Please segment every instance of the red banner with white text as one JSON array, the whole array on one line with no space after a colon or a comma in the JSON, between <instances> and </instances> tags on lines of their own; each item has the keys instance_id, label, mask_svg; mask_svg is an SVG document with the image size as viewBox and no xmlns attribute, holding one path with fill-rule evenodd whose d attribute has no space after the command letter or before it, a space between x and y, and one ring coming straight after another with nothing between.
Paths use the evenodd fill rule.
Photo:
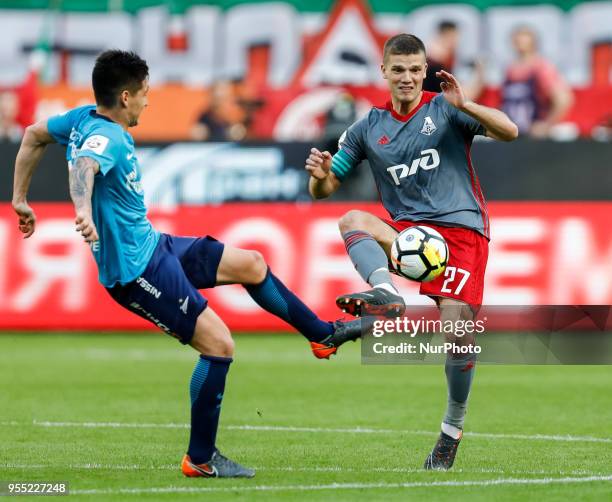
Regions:
<instances>
[{"instance_id":1,"label":"red banner with white text","mask_svg":"<svg viewBox=\"0 0 612 502\"><path fill-rule=\"evenodd\" d=\"M491 305L577 304L612 305L612 202L566 202L512 203L490 203L492 241L485 283L484 303ZM132 329L153 328L146 322L115 304L97 280L97 270L89 249L74 230L72 206L67 204L36 204L38 219L36 233L29 239L23 240L17 229L17 220L9 204L0 205L0 329ZM170 211L152 210L149 216L157 229L179 235L212 235L229 245L260 250L276 274L324 319L341 317L334 304L336 295L365 287L347 256L337 228L337 219L348 210L358 208L384 217L383 209L377 204L316 203L299 205L300 204L229 204L212 207L184 207ZM210 301L210 305L233 330L287 330L285 324L257 307L241 286L224 286L202 292ZM397 278L397 283L410 305L428 305L432 300L418 295L418 284Z\"/></svg>"}]
</instances>

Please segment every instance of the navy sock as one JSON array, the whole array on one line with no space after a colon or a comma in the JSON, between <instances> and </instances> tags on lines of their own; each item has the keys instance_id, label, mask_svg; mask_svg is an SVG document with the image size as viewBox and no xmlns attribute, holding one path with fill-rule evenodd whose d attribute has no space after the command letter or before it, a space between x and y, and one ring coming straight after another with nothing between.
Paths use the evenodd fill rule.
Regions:
<instances>
[{"instance_id":1,"label":"navy sock","mask_svg":"<svg viewBox=\"0 0 612 502\"><path fill-rule=\"evenodd\" d=\"M257 285L249 285L244 287L259 306L290 324L310 341L320 342L333 333L333 324L320 319L268 269L266 276L263 282Z\"/></svg>"},{"instance_id":2,"label":"navy sock","mask_svg":"<svg viewBox=\"0 0 612 502\"><path fill-rule=\"evenodd\" d=\"M215 443L226 377L232 358L201 355L195 367L190 384L191 410L191 429L188 453L193 463L200 464L210 460L215 449Z\"/></svg>"}]
</instances>

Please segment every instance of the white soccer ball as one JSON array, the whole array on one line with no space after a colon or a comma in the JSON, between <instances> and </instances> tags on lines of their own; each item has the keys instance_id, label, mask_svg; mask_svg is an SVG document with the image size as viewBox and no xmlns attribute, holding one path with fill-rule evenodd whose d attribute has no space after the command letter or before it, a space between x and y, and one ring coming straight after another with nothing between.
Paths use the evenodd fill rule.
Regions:
<instances>
[{"instance_id":1,"label":"white soccer ball","mask_svg":"<svg viewBox=\"0 0 612 502\"><path fill-rule=\"evenodd\" d=\"M447 243L441 234L432 228L422 225L411 227L399 233L391 247L391 261L395 273L408 279L420 282L429 282L440 276L444 271L448 263L449 253Z\"/></svg>"}]
</instances>

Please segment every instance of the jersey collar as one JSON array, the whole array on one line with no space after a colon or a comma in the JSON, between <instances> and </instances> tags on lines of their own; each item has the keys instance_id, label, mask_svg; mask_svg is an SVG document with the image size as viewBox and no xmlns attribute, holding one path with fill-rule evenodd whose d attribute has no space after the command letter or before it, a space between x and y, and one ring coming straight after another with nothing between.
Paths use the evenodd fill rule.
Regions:
<instances>
[{"instance_id":1,"label":"jersey collar","mask_svg":"<svg viewBox=\"0 0 612 502\"><path fill-rule=\"evenodd\" d=\"M406 122L415 115L422 106L430 102L438 93L435 92L423 91L419 104L409 113L405 115L401 115L394 110L391 99L388 101L383 108L390 112L393 117L399 121Z\"/></svg>"},{"instance_id":2,"label":"jersey collar","mask_svg":"<svg viewBox=\"0 0 612 502\"><path fill-rule=\"evenodd\" d=\"M94 117L99 118L111 123L116 123L116 122L107 116L99 114L95 108L90 111L90 115Z\"/></svg>"}]
</instances>

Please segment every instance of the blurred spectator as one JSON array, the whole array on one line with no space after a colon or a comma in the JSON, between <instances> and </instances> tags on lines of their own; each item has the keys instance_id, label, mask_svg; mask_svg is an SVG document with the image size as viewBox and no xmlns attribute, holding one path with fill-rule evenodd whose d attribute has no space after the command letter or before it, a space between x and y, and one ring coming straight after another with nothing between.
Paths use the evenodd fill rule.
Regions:
<instances>
[{"instance_id":1,"label":"blurred spectator","mask_svg":"<svg viewBox=\"0 0 612 502\"><path fill-rule=\"evenodd\" d=\"M36 121L36 115L39 99L39 73L37 69L33 67L23 82L18 87L14 89L18 100L18 111L17 120L23 129L29 125Z\"/></svg>"},{"instance_id":2,"label":"blurred spectator","mask_svg":"<svg viewBox=\"0 0 612 502\"><path fill-rule=\"evenodd\" d=\"M444 70L452 73L456 64L456 56L460 35L458 27L455 22L448 20L444 20L439 23L435 37L427 43L427 65L428 65L426 77L423 83L423 90L433 92L441 92L440 84L443 80L436 76L437 72ZM475 61L468 64L474 69L473 81L468 83L463 86L464 92L467 98L471 100L476 100L479 96L484 86L484 71L481 63Z\"/></svg>"},{"instance_id":3,"label":"blurred spectator","mask_svg":"<svg viewBox=\"0 0 612 502\"><path fill-rule=\"evenodd\" d=\"M451 72L454 66L459 37L459 31L456 23L451 21L441 21L438 26L436 35L434 39L428 42L427 47L427 75L423 83L423 91L440 92L440 84L443 80L436 76L436 72L443 70Z\"/></svg>"},{"instance_id":4,"label":"blurred spectator","mask_svg":"<svg viewBox=\"0 0 612 502\"><path fill-rule=\"evenodd\" d=\"M323 140L325 144L324 149L329 151L333 154L338 150L338 140L345 130L357 120L357 113L354 99L348 92L343 92L335 103L327 112L324 118Z\"/></svg>"},{"instance_id":5,"label":"blurred spectator","mask_svg":"<svg viewBox=\"0 0 612 502\"><path fill-rule=\"evenodd\" d=\"M35 115L38 103L38 71L34 67L28 74L23 82L14 88L0 88L0 140L8 140L14 142L20 142L26 127L35 121Z\"/></svg>"},{"instance_id":6,"label":"blurred spectator","mask_svg":"<svg viewBox=\"0 0 612 502\"><path fill-rule=\"evenodd\" d=\"M5 90L0 92L0 140L6 139L13 142L17 142L21 140L24 130L24 128L18 123L19 107L19 101L17 93L11 90Z\"/></svg>"},{"instance_id":7,"label":"blurred spectator","mask_svg":"<svg viewBox=\"0 0 612 502\"><path fill-rule=\"evenodd\" d=\"M245 138L247 131L245 124L247 117L247 113L236 96L231 82L218 82L211 88L211 99L210 104L207 108L199 117L191 132L192 139L199 141L239 141Z\"/></svg>"},{"instance_id":8,"label":"blurred spectator","mask_svg":"<svg viewBox=\"0 0 612 502\"><path fill-rule=\"evenodd\" d=\"M573 103L573 95L569 87L555 68L553 64L543 58L538 51L538 44L535 32L531 28L523 26L515 30L512 35L512 41L516 54L516 60L507 68L504 82L501 89L502 108L517 125L521 134L527 134L537 138L544 138L549 136L551 128L561 120Z\"/></svg>"},{"instance_id":9,"label":"blurred spectator","mask_svg":"<svg viewBox=\"0 0 612 502\"><path fill-rule=\"evenodd\" d=\"M255 130L255 119L257 112L265 105L265 99L262 97L265 93L255 85L247 81L243 81L235 86L235 96L237 103L241 108L243 113L242 123L246 129L246 135L245 139L251 139L252 137L256 137Z\"/></svg>"}]
</instances>

